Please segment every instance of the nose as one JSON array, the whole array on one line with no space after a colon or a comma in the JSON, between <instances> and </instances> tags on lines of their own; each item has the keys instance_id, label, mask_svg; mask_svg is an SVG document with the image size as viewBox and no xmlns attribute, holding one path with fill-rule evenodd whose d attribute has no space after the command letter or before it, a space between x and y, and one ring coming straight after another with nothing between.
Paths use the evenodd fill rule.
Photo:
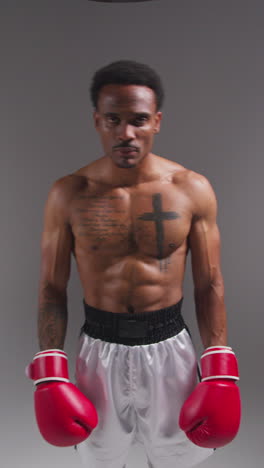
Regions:
<instances>
[{"instance_id":1,"label":"nose","mask_svg":"<svg viewBox=\"0 0 264 468\"><path fill-rule=\"evenodd\" d=\"M120 140L129 140L134 139L135 136L134 131L134 126L129 124L125 122L124 123L120 123L119 127L118 125L117 133Z\"/></svg>"}]
</instances>

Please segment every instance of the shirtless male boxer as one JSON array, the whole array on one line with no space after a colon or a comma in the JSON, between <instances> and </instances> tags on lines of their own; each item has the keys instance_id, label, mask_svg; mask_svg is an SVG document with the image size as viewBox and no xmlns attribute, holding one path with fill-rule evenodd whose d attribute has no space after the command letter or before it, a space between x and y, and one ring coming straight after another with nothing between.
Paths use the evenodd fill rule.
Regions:
<instances>
[{"instance_id":1,"label":"shirtless male boxer","mask_svg":"<svg viewBox=\"0 0 264 468\"><path fill-rule=\"evenodd\" d=\"M240 399L237 385L238 369L234 352L227 346L223 280L220 267L220 239L216 219L217 204L214 192L207 179L175 162L151 153L154 135L159 133L162 115L163 89L158 74L145 64L124 60L107 65L95 73L90 89L94 110L94 122L103 146L104 156L55 182L50 191L46 205L42 243L42 262L39 295L39 312L38 329L40 350L26 371L35 383L35 412L40 431L47 441L58 446L77 445L77 450L87 458L86 466L90 468L123 468L129 449L135 441L143 442L149 468L183 468L195 465L211 454L214 448L225 445L235 437L240 424ZM66 354L63 350L67 324L67 285L70 274L71 253L75 258L84 294L85 322L81 331L76 368L76 385L69 383ZM205 350L201 359L201 382L198 374L197 361L191 339L181 314L184 274L187 254L191 252L195 304L199 330Z\"/></svg>"}]
</instances>

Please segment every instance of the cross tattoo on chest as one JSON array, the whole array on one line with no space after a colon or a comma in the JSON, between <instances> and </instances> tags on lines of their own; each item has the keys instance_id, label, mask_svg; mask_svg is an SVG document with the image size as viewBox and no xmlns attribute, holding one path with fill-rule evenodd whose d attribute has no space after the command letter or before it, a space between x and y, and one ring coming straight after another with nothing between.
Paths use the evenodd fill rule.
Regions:
<instances>
[{"instance_id":1,"label":"cross tattoo on chest","mask_svg":"<svg viewBox=\"0 0 264 468\"><path fill-rule=\"evenodd\" d=\"M171 211L162 211L162 197L160 193L157 193L152 196L152 200L153 212L147 212L137 218L144 221L150 221L155 222L157 238L157 243L158 255L157 257L161 262L163 258L164 238L164 220L173 220L178 218L181 216L177 212ZM167 261L165 267L166 267L168 262ZM161 268L162 270L162 263Z\"/></svg>"}]
</instances>

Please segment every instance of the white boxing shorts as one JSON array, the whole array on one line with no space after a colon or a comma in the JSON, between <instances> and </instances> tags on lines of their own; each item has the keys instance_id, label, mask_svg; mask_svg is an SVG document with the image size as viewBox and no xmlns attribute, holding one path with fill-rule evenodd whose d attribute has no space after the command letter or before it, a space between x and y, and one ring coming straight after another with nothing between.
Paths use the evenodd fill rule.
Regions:
<instances>
[{"instance_id":1,"label":"white boxing shorts","mask_svg":"<svg viewBox=\"0 0 264 468\"><path fill-rule=\"evenodd\" d=\"M132 445L136 443L143 443L149 468L186 468L196 465L213 453L212 449L201 448L190 442L178 424L179 413L183 403L193 390L199 381L197 361L191 338L181 316L181 301L177 304L161 310L136 314L130 313L115 313L99 310L84 303L85 307L86 320L81 332L76 367L76 383L79 388L93 403L97 409L99 422L87 440L76 447L86 468L124 468Z\"/></svg>"}]
</instances>

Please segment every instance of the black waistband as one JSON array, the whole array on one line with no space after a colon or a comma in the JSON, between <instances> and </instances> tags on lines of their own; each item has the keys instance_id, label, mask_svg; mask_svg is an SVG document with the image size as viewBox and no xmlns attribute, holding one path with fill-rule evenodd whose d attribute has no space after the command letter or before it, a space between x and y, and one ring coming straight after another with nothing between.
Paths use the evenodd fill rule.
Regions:
<instances>
[{"instance_id":1,"label":"black waistband","mask_svg":"<svg viewBox=\"0 0 264 468\"><path fill-rule=\"evenodd\" d=\"M85 333L94 338L98 338L104 341L129 345L140 345L153 343L161 341L176 335L185 327L185 323L181 314L182 298L177 304L161 309L153 311L138 313L115 313L95 308L89 305L84 302L85 316L85 322L81 329L81 333Z\"/></svg>"}]
</instances>

